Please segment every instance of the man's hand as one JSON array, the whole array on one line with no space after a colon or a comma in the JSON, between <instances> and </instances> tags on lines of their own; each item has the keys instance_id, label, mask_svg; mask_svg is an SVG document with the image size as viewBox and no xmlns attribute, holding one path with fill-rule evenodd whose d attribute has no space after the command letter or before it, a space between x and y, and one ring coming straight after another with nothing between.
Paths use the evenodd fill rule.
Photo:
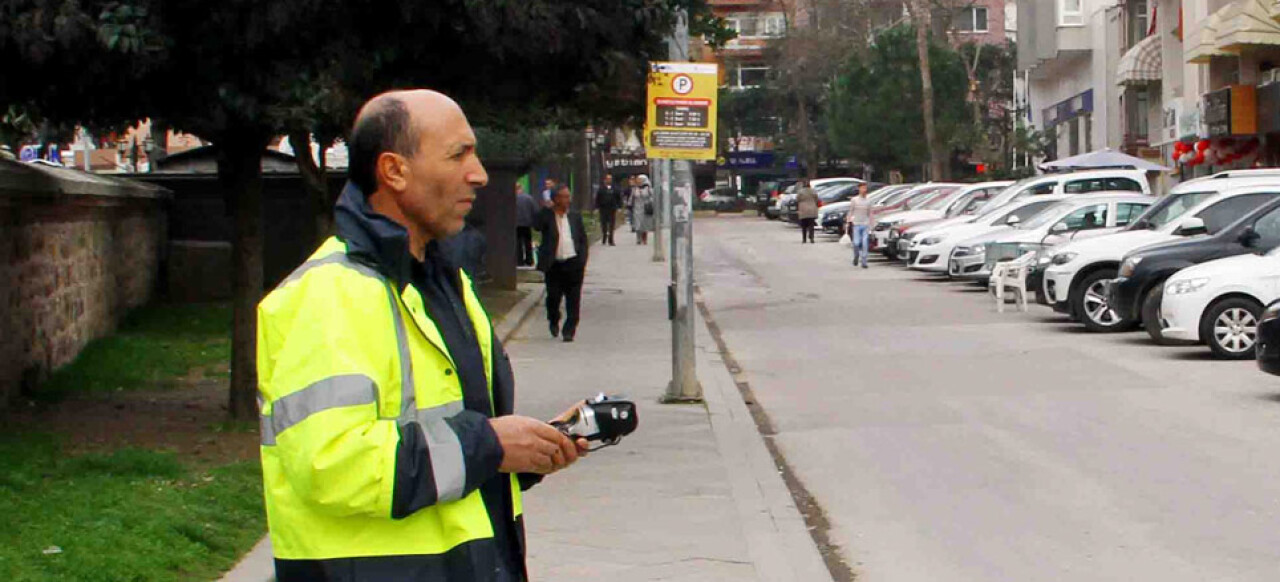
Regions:
<instances>
[{"instance_id":1,"label":"man's hand","mask_svg":"<svg viewBox=\"0 0 1280 582\"><path fill-rule=\"evenodd\" d=\"M552 420L552 422L564 423L569 421L575 415L579 408L585 401L575 404ZM573 442L576 447L578 456L585 456L589 451L590 446L588 441L582 437Z\"/></svg>"},{"instance_id":2,"label":"man's hand","mask_svg":"<svg viewBox=\"0 0 1280 582\"><path fill-rule=\"evenodd\" d=\"M567 437L547 423L526 416L502 416L489 421L499 440L504 452L503 459L499 469L502 473L524 473L549 474L566 467L576 461L579 456L579 450L586 444L583 439L577 446Z\"/></svg>"}]
</instances>

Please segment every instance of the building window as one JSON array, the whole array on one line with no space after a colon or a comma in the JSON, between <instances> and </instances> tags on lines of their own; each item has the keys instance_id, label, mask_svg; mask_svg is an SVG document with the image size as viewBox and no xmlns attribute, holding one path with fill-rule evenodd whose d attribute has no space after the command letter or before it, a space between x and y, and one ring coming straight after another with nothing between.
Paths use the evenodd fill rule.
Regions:
<instances>
[{"instance_id":1,"label":"building window","mask_svg":"<svg viewBox=\"0 0 1280 582\"><path fill-rule=\"evenodd\" d=\"M1130 28L1130 39L1129 46L1131 47L1146 37L1147 33L1150 28L1149 23L1148 3L1147 0L1130 0L1128 5Z\"/></svg>"},{"instance_id":2,"label":"building window","mask_svg":"<svg viewBox=\"0 0 1280 582\"><path fill-rule=\"evenodd\" d=\"M743 66L737 68L734 81L733 86L737 88L753 88L758 87L764 84L769 68L760 66Z\"/></svg>"},{"instance_id":3,"label":"building window","mask_svg":"<svg viewBox=\"0 0 1280 582\"><path fill-rule=\"evenodd\" d=\"M736 32L739 38L774 38L784 36L786 28L785 16L780 13L744 13L726 17L727 27Z\"/></svg>"},{"instance_id":4,"label":"building window","mask_svg":"<svg viewBox=\"0 0 1280 582\"><path fill-rule=\"evenodd\" d=\"M974 6L963 9L956 14L952 28L958 32L967 33L985 33L989 31L988 20L988 9L984 7L978 7Z\"/></svg>"},{"instance_id":5,"label":"building window","mask_svg":"<svg viewBox=\"0 0 1280 582\"><path fill-rule=\"evenodd\" d=\"M1084 24L1084 18L1082 4L1082 0L1059 0L1059 25L1064 26L1078 26Z\"/></svg>"}]
</instances>

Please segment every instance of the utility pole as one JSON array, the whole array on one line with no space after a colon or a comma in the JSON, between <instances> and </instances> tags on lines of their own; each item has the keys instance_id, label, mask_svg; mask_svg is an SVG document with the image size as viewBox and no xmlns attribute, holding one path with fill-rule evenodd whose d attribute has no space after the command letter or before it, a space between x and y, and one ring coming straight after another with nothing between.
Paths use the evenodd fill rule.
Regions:
<instances>
[{"instance_id":1,"label":"utility pole","mask_svg":"<svg viewBox=\"0 0 1280 582\"><path fill-rule=\"evenodd\" d=\"M660 262L666 260L666 254L664 240L664 229L668 223L666 212L669 197L671 160L667 159L658 159L655 163L655 174L652 181L654 198L654 208L653 223L654 229L652 262Z\"/></svg>"},{"instance_id":2,"label":"utility pole","mask_svg":"<svg viewBox=\"0 0 1280 582\"><path fill-rule=\"evenodd\" d=\"M695 340L696 310L693 297L693 279L692 202L694 190L693 166L689 159L671 160L662 160L667 167L666 179L669 185L664 206L664 218L670 229L671 283L668 292L669 306L672 325L672 378L662 402L702 402L702 389L696 374ZM682 12L673 35L668 41L670 61L689 61L687 14Z\"/></svg>"}]
</instances>

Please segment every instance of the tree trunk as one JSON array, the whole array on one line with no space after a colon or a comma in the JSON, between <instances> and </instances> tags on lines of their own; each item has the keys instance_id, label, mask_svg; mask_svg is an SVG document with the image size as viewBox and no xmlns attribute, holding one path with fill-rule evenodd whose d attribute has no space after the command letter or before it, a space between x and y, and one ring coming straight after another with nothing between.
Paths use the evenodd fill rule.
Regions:
<instances>
[{"instance_id":1,"label":"tree trunk","mask_svg":"<svg viewBox=\"0 0 1280 582\"><path fill-rule=\"evenodd\" d=\"M257 417L256 332L256 307L262 296L263 284L263 209L261 159L269 138L267 132L251 130L231 130L217 142L219 150L218 169L220 182L224 190L224 199L233 219L232 287L233 317L231 376L228 405L229 413L232 419L248 420Z\"/></svg>"},{"instance_id":2,"label":"tree trunk","mask_svg":"<svg viewBox=\"0 0 1280 582\"><path fill-rule=\"evenodd\" d=\"M801 93L797 100L798 134L802 157L805 163L806 169L806 176L811 180L817 178L817 165L814 153L816 149L812 143L809 118L804 97Z\"/></svg>"},{"instance_id":3,"label":"tree trunk","mask_svg":"<svg viewBox=\"0 0 1280 582\"><path fill-rule=\"evenodd\" d=\"M319 246L331 234L332 225L331 201L328 190L325 169L311 156L310 137L308 132L294 131L288 134L288 141L294 152L296 163L302 179L302 183L307 195L308 205L311 213L313 229L312 236L315 246ZM324 154L324 148L322 143L321 152L322 159Z\"/></svg>"},{"instance_id":4,"label":"tree trunk","mask_svg":"<svg viewBox=\"0 0 1280 582\"><path fill-rule=\"evenodd\" d=\"M922 110L926 142L929 150L931 180L945 180L948 176L946 155L937 139L934 114L934 95L929 56L929 45L930 9L926 0L910 0L908 8L915 25L918 57L919 57L922 83Z\"/></svg>"}]
</instances>

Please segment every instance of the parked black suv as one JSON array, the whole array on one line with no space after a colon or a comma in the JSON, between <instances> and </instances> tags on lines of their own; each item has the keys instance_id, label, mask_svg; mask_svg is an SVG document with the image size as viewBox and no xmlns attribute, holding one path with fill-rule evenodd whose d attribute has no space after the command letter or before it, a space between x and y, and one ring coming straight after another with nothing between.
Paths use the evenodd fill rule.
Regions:
<instances>
[{"instance_id":1,"label":"parked black suv","mask_svg":"<svg viewBox=\"0 0 1280 582\"><path fill-rule=\"evenodd\" d=\"M1280 375L1280 299L1269 304L1260 316L1257 333L1256 356L1258 365L1261 370L1274 375Z\"/></svg>"},{"instance_id":2,"label":"parked black suv","mask_svg":"<svg viewBox=\"0 0 1280 582\"><path fill-rule=\"evenodd\" d=\"M1248 253L1264 253L1280 245L1280 198L1273 194L1260 194L1274 198L1213 234L1157 244L1135 250L1126 256L1121 265L1118 278L1109 283L1108 293L1111 309L1133 321L1142 321L1145 328L1154 340L1162 342L1158 312L1164 282L1176 272L1186 267L1217 259Z\"/></svg>"}]
</instances>

